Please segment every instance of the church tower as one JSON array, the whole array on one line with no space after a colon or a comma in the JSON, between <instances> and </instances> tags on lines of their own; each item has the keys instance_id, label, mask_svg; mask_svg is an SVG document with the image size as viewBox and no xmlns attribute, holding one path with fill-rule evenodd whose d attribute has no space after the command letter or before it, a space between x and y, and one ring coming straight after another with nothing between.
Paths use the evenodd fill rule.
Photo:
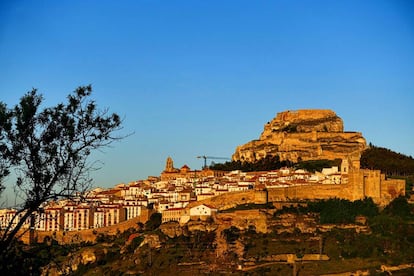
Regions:
<instances>
[{"instance_id":1,"label":"church tower","mask_svg":"<svg viewBox=\"0 0 414 276\"><path fill-rule=\"evenodd\" d=\"M166 161L165 173L166 172L174 172L174 170L173 161L171 157L168 157Z\"/></svg>"}]
</instances>

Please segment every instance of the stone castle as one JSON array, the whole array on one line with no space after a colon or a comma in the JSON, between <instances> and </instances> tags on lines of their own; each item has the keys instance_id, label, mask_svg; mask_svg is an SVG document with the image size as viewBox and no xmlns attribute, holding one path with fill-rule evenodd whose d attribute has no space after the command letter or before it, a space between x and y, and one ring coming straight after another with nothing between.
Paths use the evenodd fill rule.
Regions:
<instances>
[{"instance_id":1,"label":"stone castle","mask_svg":"<svg viewBox=\"0 0 414 276\"><path fill-rule=\"evenodd\" d=\"M293 162L322 159L342 159L341 173L347 181L339 185L332 185L320 184L304 186L297 186L282 188L268 189L268 201L285 201L291 199L303 200L308 199L325 199L334 197L355 200L371 197L377 204L384 205L388 204L391 200L400 195L405 195L405 180L389 179L378 170L360 169L360 154L367 148L366 141L360 132L344 132L342 119L330 110L298 110L278 113L276 117L264 126L264 130L258 140L254 140L236 148L232 158L236 160L253 162L262 159L269 155L273 156L278 155L281 160L289 160Z\"/></svg>"},{"instance_id":2,"label":"stone castle","mask_svg":"<svg viewBox=\"0 0 414 276\"><path fill-rule=\"evenodd\" d=\"M330 110L299 110L295 111L287 111L279 113L273 120L264 125L264 130L258 140L254 140L236 148L236 150L231 159L243 161L253 162L269 156L279 155L280 160L289 160L293 162L320 159L341 159L346 158L351 154L359 154L366 149L366 142L360 132L344 132L343 120Z\"/></svg>"}]
</instances>

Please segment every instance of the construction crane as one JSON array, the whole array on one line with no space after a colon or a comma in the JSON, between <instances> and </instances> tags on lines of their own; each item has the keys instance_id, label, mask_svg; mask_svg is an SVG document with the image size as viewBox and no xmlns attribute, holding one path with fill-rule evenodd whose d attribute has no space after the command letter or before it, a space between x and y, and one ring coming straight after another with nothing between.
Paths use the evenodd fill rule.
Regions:
<instances>
[{"instance_id":1,"label":"construction crane","mask_svg":"<svg viewBox=\"0 0 414 276\"><path fill-rule=\"evenodd\" d=\"M204 160L204 164L203 169L206 168L207 168L207 159L216 159L227 160L231 160L230 158L220 157L216 157L201 155L203 156L197 156L197 158L203 158Z\"/></svg>"}]
</instances>

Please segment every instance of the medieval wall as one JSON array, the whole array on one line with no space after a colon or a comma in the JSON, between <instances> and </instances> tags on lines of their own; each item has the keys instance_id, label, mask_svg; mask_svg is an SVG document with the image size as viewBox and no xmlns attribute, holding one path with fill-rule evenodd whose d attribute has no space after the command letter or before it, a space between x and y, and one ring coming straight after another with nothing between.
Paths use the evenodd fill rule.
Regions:
<instances>
[{"instance_id":1,"label":"medieval wall","mask_svg":"<svg viewBox=\"0 0 414 276\"><path fill-rule=\"evenodd\" d=\"M386 204L396 197L400 195L405 195L405 184L406 186L405 180L399 179L386 179L384 178L381 183L381 200L385 206L385 204Z\"/></svg>"},{"instance_id":2,"label":"medieval wall","mask_svg":"<svg viewBox=\"0 0 414 276\"><path fill-rule=\"evenodd\" d=\"M268 189L268 198L270 202L275 201L298 200L306 200L321 199L338 198L347 199L352 201L362 199L366 197L371 197L375 203L382 205L386 205L395 198L401 195L405 195L405 180L395 179L386 179L384 174L381 174L379 170L367 170L353 170L348 173L348 184L331 184L333 185L322 184L298 186L294 186L282 188L276 188Z\"/></svg>"}]
</instances>

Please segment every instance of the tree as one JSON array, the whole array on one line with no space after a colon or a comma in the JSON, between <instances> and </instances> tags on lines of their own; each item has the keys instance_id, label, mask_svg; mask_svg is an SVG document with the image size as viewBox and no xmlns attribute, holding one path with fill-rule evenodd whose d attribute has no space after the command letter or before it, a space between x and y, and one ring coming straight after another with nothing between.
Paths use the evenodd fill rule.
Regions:
<instances>
[{"instance_id":1,"label":"tree","mask_svg":"<svg viewBox=\"0 0 414 276\"><path fill-rule=\"evenodd\" d=\"M412 218L412 208L405 197L401 196L399 196L389 203L384 210L385 213L395 217L399 217L403 219L407 219Z\"/></svg>"},{"instance_id":2,"label":"tree","mask_svg":"<svg viewBox=\"0 0 414 276\"><path fill-rule=\"evenodd\" d=\"M162 221L162 214L160 213L152 213L148 221L145 224L145 230L148 231L152 231L156 229L161 225Z\"/></svg>"},{"instance_id":3,"label":"tree","mask_svg":"<svg viewBox=\"0 0 414 276\"><path fill-rule=\"evenodd\" d=\"M1 181L12 171L16 171L16 181L13 188L18 191L23 200L21 207L17 212L14 219L0 233L0 256L4 257L11 248L14 241L25 222L29 219L33 220L33 216L47 201L77 197L91 185L90 171L96 167L87 159L93 151L110 145L112 142L124 138L113 136L114 132L120 130L122 121L116 113L109 114L107 109L99 110L95 102L89 99L93 88L89 85L77 88L74 92L68 95L66 103L60 103L55 106L47 108L42 108L43 96L35 89L26 93L13 108L8 108L5 103L0 102L0 190L4 190L5 186Z\"/></svg>"},{"instance_id":4,"label":"tree","mask_svg":"<svg viewBox=\"0 0 414 276\"><path fill-rule=\"evenodd\" d=\"M234 243L240 236L240 229L234 226L230 226L232 227L223 230L223 232L222 232L225 238L228 243Z\"/></svg>"}]
</instances>

